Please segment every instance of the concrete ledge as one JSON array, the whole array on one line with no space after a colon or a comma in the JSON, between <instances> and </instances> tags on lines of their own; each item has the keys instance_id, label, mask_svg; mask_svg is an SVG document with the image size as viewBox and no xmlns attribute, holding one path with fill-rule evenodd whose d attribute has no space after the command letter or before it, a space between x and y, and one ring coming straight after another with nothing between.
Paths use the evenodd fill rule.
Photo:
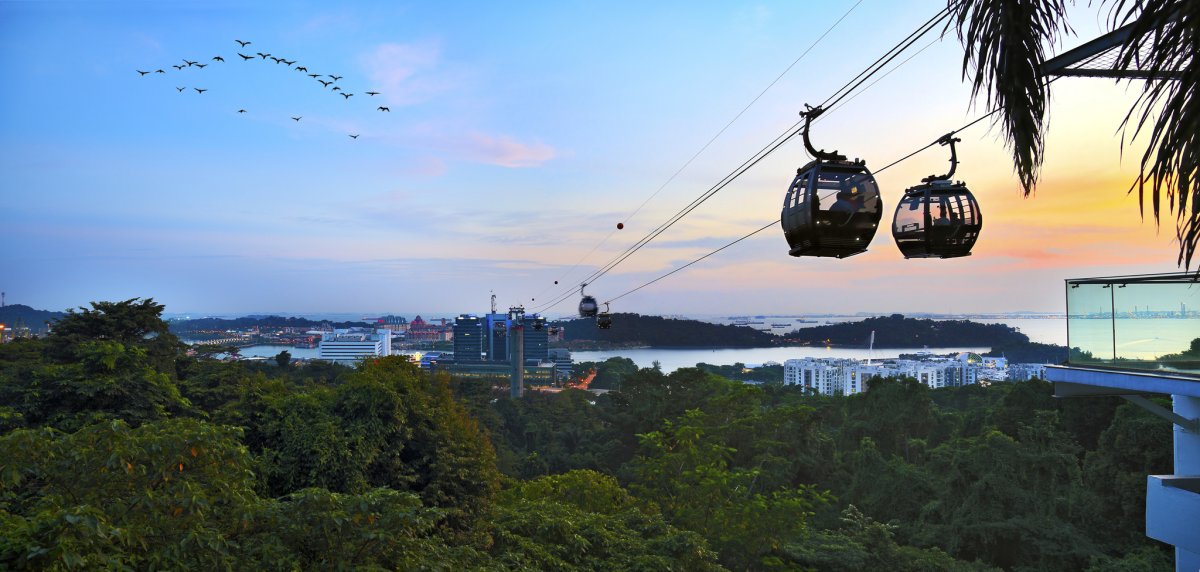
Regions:
<instances>
[{"instance_id":1,"label":"concrete ledge","mask_svg":"<svg viewBox=\"0 0 1200 572\"><path fill-rule=\"evenodd\" d=\"M1163 372L1151 372L1087 368L1076 366L1065 366L1047 365L1046 370L1046 379L1054 383L1056 397L1067 397L1091 395L1123 395L1156 394L1183 395L1200 398L1200 379L1192 377L1173 375Z\"/></svg>"},{"instance_id":2,"label":"concrete ledge","mask_svg":"<svg viewBox=\"0 0 1200 572\"><path fill-rule=\"evenodd\" d=\"M1199 478L1195 476L1149 475L1147 479L1146 512L1146 536L1164 542L1191 553L1200 553L1200 494L1192 490Z\"/></svg>"}]
</instances>

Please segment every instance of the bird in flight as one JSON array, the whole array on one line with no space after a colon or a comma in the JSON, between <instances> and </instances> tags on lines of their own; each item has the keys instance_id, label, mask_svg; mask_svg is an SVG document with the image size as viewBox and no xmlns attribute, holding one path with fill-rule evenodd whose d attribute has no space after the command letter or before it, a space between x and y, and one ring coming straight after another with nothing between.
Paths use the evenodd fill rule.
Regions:
<instances>
[{"instance_id":1,"label":"bird in flight","mask_svg":"<svg viewBox=\"0 0 1200 572\"><path fill-rule=\"evenodd\" d=\"M253 58L255 56L250 56L243 54L242 55L239 51L238 55L244 59L242 60L249 60Z\"/></svg>"},{"instance_id":2,"label":"bird in flight","mask_svg":"<svg viewBox=\"0 0 1200 572\"><path fill-rule=\"evenodd\" d=\"M374 96L379 94L379 92L370 91L366 92L364 92L371 96Z\"/></svg>"},{"instance_id":3,"label":"bird in flight","mask_svg":"<svg viewBox=\"0 0 1200 572\"><path fill-rule=\"evenodd\" d=\"M323 80L319 80L318 78L318 80L323 86L324 87L328 87L332 82L328 82ZM147 72L142 72L143 74Z\"/></svg>"},{"instance_id":4,"label":"bird in flight","mask_svg":"<svg viewBox=\"0 0 1200 572\"><path fill-rule=\"evenodd\" d=\"M355 94L349 93L342 93L341 95L348 100L350 97L354 95Z\"/></svg>"},{"instance_id":5,"label":"bird in flight","mask_svg":"<svg viewBox=\"0 0 1200 572\"><path fill-rule=\"evenodd\" d=\"M340 91L340 87L336 86L335 85L332 89L332 91Z\"/></svg>"},{"instance_id":6,"label":"bird in flight","mask_svg":"<svg viewBox=\"0 0 1200 572\"><path fill-rule=\"evenodd\" d=\"M309 74L308 73L309 77L315 78L319 77L319 74Z\"/></svg>"},{"instance_id":7,"label":"bird in flight","mask_svg":"<svg viewBox=\"0 0 1200 572\"><path fill-rule=\"evenodd\" d=\"M182 65L174 65L170 66L178 70L181 70L186 66Z\"/></svg>"},{"instance_id":8,"label":"bird in flight","mask_svg":"<svg viewBox=\"0 0 1200 572\"><path fill-rule=\"evenodd\" d=\"M197 63L196 66L197 67L203 69L207 65L209 64L201 64Z\"/></svg>"},{"instance_id":9,"label":"bird in flight","mask_svg":"<svg viewBox=\"0 0 1200 572\"><path fill-rule=\"evenodd\" d=\"M351 137L353 139L357 139L359 136L359 134L351 134L347 136Z\"/></svg>"},{"instance_id":10,"label":"bird in flight","mask_svg":"<svg viewBox=\"0 0 1200 572\"><path fill-rule=\"evenodd\" d=\"M208 90L205 88L206 89L196 88L192 88L195 89L198 93L202 93Z\"/></svg>"},{"instance_id":11,"label":"bird in flight","mask_svg":"<svg viewBox=\"0 0 1200 572\"><path fill-rule=\"evenodd\" d=\"M134 70L142 76L143 76L148 74L152 72L138 70Z\"/></svg>"},{"instance_id":12,"label":"bird in flight","mask_svg":"<svg viewBox=\"0 0 1200 572\"><path fill-rule=\"evenodd\" d=\"M302 120L302 116L298 117L292 117L293 120L298 122L301 118Z\"/></svg>"},{"instance_id":13,"label":"bird in flight","mask_svg":"<svg viewBox=\"0 0 1200 572\"><path fill-rule=\"evenodd\" d=\"M248 41L234 40L241 45L240 46L240 47L244 47L247 45L252 44L250 43L252 42Z\"/></svg>"},{"instance_id":14,"label":"bird in flight","mask_svg":"<svg viewBox=\"0 0 1200 572\"><path fill-rule=\"evenodd\" d=\"M155 73L165 73L165 71L161 69L157 69L156 71L155 69Z\"/></svg>"},{"instance_id":15,"label":"bird in flight","mask_svg":"<svg viewBox=\"0 0 1200 572\"><path fill-rule=\"evenodd\" d=\"M298 71L306 72L308 71L306 67L301 66L297 66L295 69Z\"/></svg>"},{"instance_id":16,"label":"bird in flight","mask_svg":"<svg viewBox=\"0 0 1200 572\"><path fill-rule=\"evenodd\" d=\"M258 55L263 59L265 60L268 57L270 57L270 54L265 54L261 52L257 52L257 56Z\"/></svg>"},{"instance_id":17,"label":"bird in flight","mask_svg":"<svg viewBox=\"0 0 1200 572\"><path fill-rule=\"evenodd\" d=\"M327 77L331 77L333 80L333 81L337 81L341 79L344 76L336 76L331 74Z\"/></svg>"},{"instance_id":18,"label":"bird in flight","mask_svg":"<svg viewBox=\"0 0 1200 572\"><path fill-rule=\"evenodd\" d=\"M212 58L215 61L224 62L225 60L220 56L216 56Z\"/></svg>"},{"instance_id":19,"label":"bird in flight","mask_svg":"<svg viewBox=\"0 0 1200 572\"><path fill-rule=\"evenodd\" d=\"M190 60L183 59L187 66L191 66L197 64L197 62L193 61L188 61Z\"/></svg>"},{"instance_id":20,"label":"bird in flight","mask_svg":"<svg viewBox=\"0 0 1200 572\"><path fill-rule=\"evenodd\" d=\"M242 114L242 113L246 113L246 110L244 109L239 109L237 112L237 113Z\"/></svg>"},{"instance_id":21,"label":"bird in flight","mask_svg":"<svg viewBox=\"0 0 1200 572\"><path fill-rule=\"evenodd\" d=\"M384 106L381 106L377 108L379 111L386 112L390 112L390 110L389 108Z\"/></svg>"},{"instance_id":22,"label":"bird in flight","mask_svg":"<svg viewBox=\"0 0 1200 572\"><path fill-rule=\"evenodd\" d=\"M290 61L286 60L283 60L285 64L286 64L290 67L292 65L296 63L296 61L294 60Z\"/></svg>"},{"instance_id":23,"label":"bird in flight","mask_svg":"<svg viewBox=\"0 0 1200 572\"><path fill-rule=\"evenodd\" d=\"M277 57L273 57L272 55L271 59L273 59L277 64L282 62L283 60L284 62L283 58Z\"/></svg>"},{"instance_id":24,"label":"bird in flight","mask_svg":"<svg viewBox=\"0 0 1200 572\"><path fill-rule=\"evenodd\" d=\"M178 92L183 92L186 88L186 86L182 87L178 87L176 88Z\"/></svg>"}]
</instances>

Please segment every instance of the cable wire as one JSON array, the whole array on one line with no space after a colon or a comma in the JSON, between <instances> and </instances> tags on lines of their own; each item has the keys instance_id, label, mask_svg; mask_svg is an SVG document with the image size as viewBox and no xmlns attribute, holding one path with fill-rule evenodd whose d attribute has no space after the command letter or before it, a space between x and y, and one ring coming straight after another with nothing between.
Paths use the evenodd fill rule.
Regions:
<instances>
[{"instance_id":1,"label":"cable wire","mask_svg":"<svg viewBox=\"0 0 1200 572\"><path fill-rule=\"evenodd\" d=\"M845 13L832 24L815 40L786 68L715 134L696 152L632 212L620 222L625 223L634 218L645 206L671 183L741 117L821 42L847 17L861 4L863 0L857 0ZM586 254L582 257L566 272L555 281L555 285L572 272L593 253L602 246L615 234L616 230L612 230L603 238ZM552 287L548 286L536 295L540 296Z\"/></svg>"},{"instance_id":2,"label":"cable wire","mask_svg":"<svg viewBox=\"0 0 1200 572\"><path fill-rule=\"evenodd\" d=\"M620 264L725 187L784 143L799 133L798 128L804 120L800 120L778 137L775 141L753 156L674 215L579 283L580 288L603 276ZM828 97L822 105L836 106L922 37L949 15L951 7L948 5L932 17L852 79ZM572 288L555 297L552 301L538 308L547 309L560 303L570 296L576 289ZM908 61L911 57L895 67L892 71ZM877 80L869 85L863 91L876 84Z\"/></svg>"},{"instance_id":3,"label":"cable wire","mask_svg":"<svg viewBox=\"0 0 1200 572\"><path fill-rule=\"evenodd\" d=\"M779 218L737 239L699 257L685 264L651 280L627 291L605 302L609 304L625 296L633 293L672 275L753 236L780 222ZM932 142L898 159L878 170L873 173L878 174L938 144L941 138ZM948 133L949 136L969 128L999 111L999 107L992 111Z\"/></svg>"}]
</instances>

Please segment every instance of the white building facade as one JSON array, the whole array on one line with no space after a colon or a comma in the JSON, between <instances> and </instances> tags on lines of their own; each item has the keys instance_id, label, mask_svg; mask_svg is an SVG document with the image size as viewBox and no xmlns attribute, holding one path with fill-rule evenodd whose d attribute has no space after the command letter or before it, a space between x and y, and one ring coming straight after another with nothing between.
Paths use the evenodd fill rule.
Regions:
<instances>
[{"instance_id":1,"label":"white building facade","mask_svg":"<svg viewBox=\"0 0 1200 572\"><path fill-rule=\"evenodd\" d=\"M391 355L391 344L392 332L388 329L376 329L355 328L334 330L333 334L323 337L319 346L319 359L346 364L353 364L370 357L385 357Z\"/></svg>"}]
</instances>

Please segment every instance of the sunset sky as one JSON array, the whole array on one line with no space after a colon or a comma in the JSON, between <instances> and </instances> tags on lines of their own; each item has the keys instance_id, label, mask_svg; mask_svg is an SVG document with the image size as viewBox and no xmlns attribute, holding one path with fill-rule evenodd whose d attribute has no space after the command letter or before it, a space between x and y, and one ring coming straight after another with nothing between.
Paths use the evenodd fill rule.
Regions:
<instances>
[{"instance_id":1,"label":"sunset sky","mask_svg":"<svg viewBox=\"0 0 1200 572\"><path fill-rule=\"evenodd\" d=\"M59 310L97 300L154 297L174 313L312 312L421 313L483 312L493 290L502 305L537 307L605 262L669 217L796 121L804 103L819 103L944 6L928 1L841 0L834 2L273 3L251 6L236 2L0 2L0 170L3 174L0 286L9 302ZM1068 78L1053 84L1046 162L1036 196L1022 199L998 131L986 122L961 133L959 173L979 198L986 223L972 257L952 260L903 260L884 226L867 253L844 260L790 258L781 232L774 228L615 303L612 311L671 314L1062 311L1064 277L1176 271L1173 216L1160 228L1140 218L1136 196L1126 194L1142 150L1141 142L1121 144L1120 122L1141 85ZM941 40L931 34L897 61L913 58L816 124L814 142L882 167L982 114L961 77L962 48L952 30ZM603 302L778 218L783 194L806 154L794 140L587 290ZM947 168L948 151L937 146L878 175L888 224L903 189ZM635 216L630 214L849 9L845 20ZM1076 33L1050 53L1079 45L1104 29L1103 14L1082 2L1071 21ZM326 88L294 67L343 77ZM548 311L553 316L571 313L574 298ZM291 67L255 55L258 51L297 62ZM177 70L185 59L208 65Z\"/></svg>"}]
</instances>

